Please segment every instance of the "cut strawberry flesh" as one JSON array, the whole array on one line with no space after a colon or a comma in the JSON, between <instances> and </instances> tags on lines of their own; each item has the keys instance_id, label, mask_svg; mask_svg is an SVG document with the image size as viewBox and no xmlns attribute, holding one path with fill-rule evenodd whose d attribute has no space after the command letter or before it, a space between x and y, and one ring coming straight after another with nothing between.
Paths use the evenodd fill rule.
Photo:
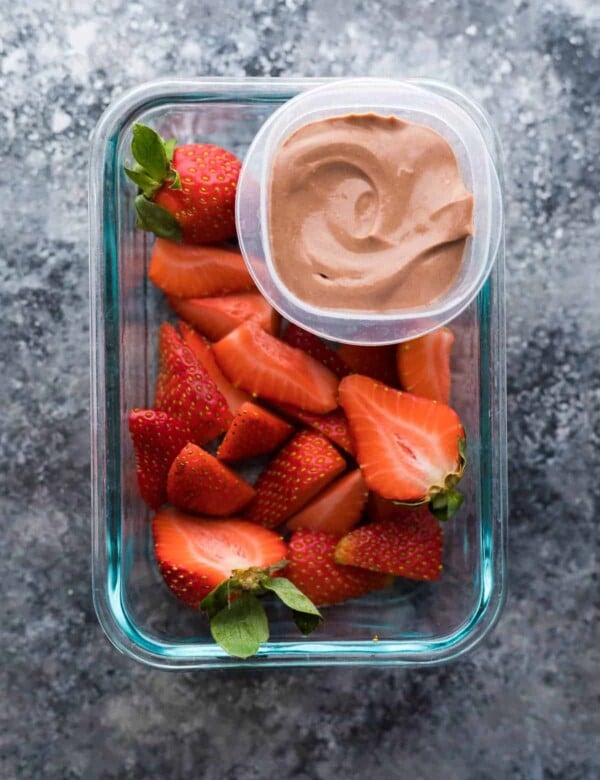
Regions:
<instances>
[{"instance_id":1,"label":"cut strawberry flesh","mask_svg":"<svg viewBox=\"0 0 600 780\"><path fill-rule=\"evenodd\" d=\"M329 412L337 406L336 395L338 380L327 368L300 350L290 347L262 330L255 322L247 321L215 344L213 349L220 368L233 384L257 396L274 402L290 404L305 410L320 413Z\"/></svg>"},{"instance_id":2,"label":"cut strawberry flesh","mask_svg":"<svg viewBox=\"0 0 600 780\"><path fill-rule=\"evenodd\" d=\"M399 383L404 390L411 393L447 404L449 403L451 386L450 357L454 336L448 328L441 328L417 339L402 343L397 346L397 370Z\"/></svg>"},{"instance_id":3,"label":"cut strawberry flesh","mask_svg":"<svg viewBox=\"0 0 600 780\"><path fill-rule=\"evenodd\" d=\"M357 449L357 459L369 488L385 498L403 501L427 501L432 487L444 488L447 476L460 472L459 440L464 439L464 431L457 415L450 407L406 393L395 391L367 377L353 375L343 379L340 385L340 403L346 413Z\"/></svg>"},{"instance_id":4,"label":"cut strawberry flesh","mask_svg":"<svg viewBox=\"0 0 600 780\"><path fill-rule=\"evenodd\" d=\"M368 494L364 480L359 469L355 470L342 476L319 494L316 498L285 523L287 530L291 531L303 528L326 532L341 537L354 527L359 521L367 499Z\"/></svg>"},{"instance_id":5,"label":"cut strawberry flesh","mask_svg":"<svg viewBox=\"0 0 600 780\"><path fill-rule=\"evenodd\" d=\"M321 433L341 448L354 457L355 449L347 419L342 409L338 408L325 414L318 414L298 409L288 405L279 406L283 412L293 419L299 421Z\"/></svg>"},{"instance_id":6,"label":"cut strawberry flesh","mask_svg":"<svg viewBox=\"0 0 600 780\"><path fill-rule=\"evenodd\" d=\"M217 520L193 516L172 508L164 508L155 515L152 524L155 554L163 578L175 595L190 606L197 608L201 600L231 575L235 569L246 569L252 567L270 567L286 558L286 545L279 535L255 524L236 518Z\"/></svg>"},{"instance_id":7,"label":"cut strawberry flesh","mask_svg":"<svg viewBox=\"0 0 600 780\"><path fill-rule=\"evenodd\" d=\"M153 283L168 295L184 298L195 298L247 291L254 289L254 285L241 254L234 250L218 246L201 246L186 244L178 244L159 237L154 244L148 273Z\"/></svg>"},{"instance_id":8,"label":"cut strawberry flesh","mask_svg":"<svg viewBox=\"0 0 600 780\"><path fill-rule=\"evenodd\" d=\"M191 299L170 297L169 302L175 311L187 322L212 341L217 341L248 319L253 319L266 331L272 334L275 323L272 309L265 299L259 293L248 292L218 297L196 298Z\"/></svg>"}]
</instances>

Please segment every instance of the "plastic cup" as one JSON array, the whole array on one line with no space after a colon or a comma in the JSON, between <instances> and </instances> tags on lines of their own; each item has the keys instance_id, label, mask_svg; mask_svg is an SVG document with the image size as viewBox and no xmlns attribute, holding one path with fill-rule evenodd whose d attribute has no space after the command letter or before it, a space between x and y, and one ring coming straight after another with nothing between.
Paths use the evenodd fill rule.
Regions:
<instances>
[{"instance_id":1,"label":"plastic cup","mask_svg":"<svg viewBox=\"0 0 600 780\"><path fill-rule=\"evenodd\" d=\"M263 295L284 317L311 332L333 341L367 345L394 343L418 337L447 323L463 311L478 293L491 271L501 239L503 227L503 210L500 184L488 143L472 116L456 102L431 90L408 82L379 79L349 79L331 83L304 92L281 106L261 127L248 150L239 179L236 203L236 220L240 247L250 272ZM273 158L284 140L300 127L310 122L350 114L372 113L389 116L430 127L446 139L455 153L465 186L474 194L474 233L467 240L460 270L451 288L431 303L391 312L363 311L316 307L300 299L281 280L272 259L269 235L269 189Z\"/></svg>"}]
</instances>

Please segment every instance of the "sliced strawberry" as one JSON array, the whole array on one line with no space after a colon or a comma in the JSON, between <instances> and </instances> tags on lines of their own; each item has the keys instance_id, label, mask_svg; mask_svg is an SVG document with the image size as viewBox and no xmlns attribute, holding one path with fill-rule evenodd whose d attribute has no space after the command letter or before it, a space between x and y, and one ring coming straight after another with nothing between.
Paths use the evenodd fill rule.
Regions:
<instances>
[{"instance_id":1,"label":"sliced strawberry","mask_svg":"<svg viewBox=\"0 0 600 780\"><path fill-rule=\"evenodd\" d=\"M369 521L377 521L390 519L394 517L398 514L398 510L403 507L398 503L383 497L371 491L369 495L367 503L366 515Z\"/></svg>"},{"instance_id":2,"label":"sliced strawberry","mask_svg":"<svg viewBox=\"0 0 600 780\"><path fill-rule=\"evenodd\" d=\"M183 339L201 365L206 371L224 397L232 416L239 409L241 405L251 400L251 396L243 391L233 386L221 371L214 357L210 344L198 333L186 323L180 322L179 329Z\"/></svg>"},{"instance_id":3,"label":"sliced strawberry","mask_svg":"<svg viewBox=\"0 0 600 780\"><path fill-rule=\"evenodd\" d=\"M323 491L311 502L285 524L288 530L296 530L300 528L307 528L316 531L322 531L342 537L358 523L367 500L368 492L359 468L351 472L342 476Z\"/></svg>"},{"instance_id":4,"label":"sliced strawberry","mask_svg":"<svg viewBox=\"0 0 600 780\"><path fill-rule=\"evenodd\" d=\"M402 343L397 345L397 373L400 386L408 392L447 404L449 403L451 383L450 362L451 350L454 339L453 333L447 328L443 327L416 339Z\"/></svg>"},{"instance_id":5,"label":"sliced strawberry","mask_svg":"<svg viewBox=\"0 0 600 780\"><path fill-rule=\"evenodd\" d=\"M198 444L209 441L227 428L232 418L225 399L210 376L178 334L174 327L164 322L160 329L159 340L159 374L156 388L155 407L181 420L190 432L190 440Z\"/></svg>"},{"instance_id":6,"label":"sliced strawberry","mask_svg":"<svg viewBox=\"0 0 600 780\"><path fill-rule=\"evenodd\" d=\"M175 243L158 237L155 242L148 271L151 281L169 296L196 298L253 290L254 286L241 254L235 250L218 246L200 246Z\"/></svg>"},{"instance_id":7,"label":"sliced strawberry","mask_svg":"<svg viewBox=\"0 0 600 780\"><path fill-rule=\"evenodd\" d=\"M373 378L391 387L395 387L397 383L396 368L396 345L376 346L363 346L342 344L338 352L339 357L351 368L353 372Z\"/></svg>"},{"instance_id":8,"label":"sliced strawberry","mask_svg":"<svg viewBox=\"0 0 600 780\"><path fill-rule=\"evenodd\" d=\"M244 480L203 449L193 444L186 444L175 458L168 472L167 493L169 502L181 510L203 514L218 516L226 516L237 512L249 503L255 495L254 489Z\"/></svg>"},{"instance_id":9,"label":"sliced strawberry","mask_svg":"<svg viewBox=\"0 0 600 780\"><path fill-rule=\"evenodd\" d=\"M214 345L213 349L218 363L223 372L234 385L262 398L279 403L286 403L312 412L323 413L333 410L337 405L336 396L338 381L334 374L317 361L302 351L291 347L263 331L258 324L252 321L246 321Z\"/></svg>"},{"instance_id":10,"label":"sliced strawberry","mask_svg":"<svg viewBox=\"0 0 600 780\"><path fill-rule=\"evenodd\" d=\"M248 519L270 528L275 527L296 512L344 470L346 464L343 458L327 439L314 431L304 430L293 437L274 458L260 475L256 484L256 496L244 514Z\"/></svg>"},{"instance_id":11,"label":"sliced strawberry","mask_svg":"<svg viewBox=\"0 0 600 780\"><path fill-rule=\"evenodd\" d=\"M215 588L231 576L234 570L243 570L253 567L270 567L286 558L286 545L279 535L253 523L235 518L217 520L192 516L173 508L164 508L155 515L152 524L155 553L159 568L165 582L175 595L189 606L198 608L199 602Z\"/></svg>"},{"instance_id":12,"label":"sliced strawberry","mask_svg":"<svg viewBox=\"0 0 600 780\"><path fill-rule=\"evenodd\" d=\"M293 347L301 349L312 357L320 362L333 372L336 376L341 377L348 375L351 371L350 367L343 361L337 352L326 345L318 336L306 331L291 322L284 332L283 339L286 343Z\"/></svg>"},{"instance_id":13,"label":"sliced strawberry","mask_svg":"<svg viewBox=\"0 0 600 780\"><path fill-rule=\"evenodd\" d=\"M303 411L288 405L281 405L280 407L283 412L293 419L301 422L310 427L314 428L340 447L353 456L355 451L347 419L342 409L338 408L330 412L321 415L310 412Z\"/></svg>"},{"instance_id":14,"label":"sliced strawberry","mask_svg":"<svg viewBox=\"0 0 600 780\"><path fill-rule=\"evenodd\" d=\"M455 487L462 476L464 468L464 430L456 413L448 406L409 394L393 390L367 377L352 375L341 380L339 395L341 405L346 412L356 447L357 459L369 488L385 498L412 503L431 503L431 507L448 518L459 507L462 499Z\"/></svg>"},{"instance_id":15,"label":"sliced strawberry","mask_svg":"<svg viewBox=\"0 0 600 780\"><path fill-rule=\"evenodd\" d=\"M261 294L254 292L247 292L217 297L197 298L180 298L170 297L169 302L174 310L187 322L212 341L218 341L243 322L249 319L253 319L266 331L274 335L274 329L278 326L273 310Z\"/></svg>"},{"instance_id":16,"label":"sliced strawberry","mask_svg":"<svg viewBox=\"0 0 600 780\"><path fill-rule=\"evenodd\" d=\"M339 541L339 537L324 532L305 529L298 529L292 536L288 545L287 559L288 563L284 575L318 606L330 605L359 597L371 591L387 587L393 579L388 576L352 566L338 565L334 560L334 552Z\"/></svg>"},{"instance_id":17,"label":"sliced strawberry","mask_svg":"<svg viewBox=\"0 0 600 780\"><path fill-rule=\"evenodd\" d=\"M189 441L189 432L182 422L164 412L144 409L134 409L129 416L129 429L135 450L137 475L139 488L142 499L152 508L157 508L167 501L167 475L172 462L180 450Z\"/></svg>"},{"instance_id":18,"label":"sliced strawberry","mask_svg":"<svg viewBox=\"0 0 600 780\"><path fill-rule=\"evenodd\" d=\"M438 580L442 570L443 533L440 524L430 513L422 514L408 513L394 519L368 524L352 531L341 539L335 548L335 559L337 563L361 567L376 572L382 572L417 580Z\"/></svg>"},{"instance_id":19,"label":"sliced strawberry","mask_svg":"<svg viewBox=\"0 0 600 780\"><path fill-rule=\"evenodd\" d=\"M293 427L282 419L251 402L247 402L240 406L222 441L216 456L221 460L233 462L260 455L270 453L279 447L292 433Z\"/></svg>"},{"instance_id":20,"label":"sliced strawberry","mask_svg":"<svg viewBox=\"0 0 600 780\"><path fill-rule=\"evenodd\" d=\"M367 503L366 514L367 519L373 522L393 519L410 515L416 518L430 516L430 510L426 504L414 506L407 505L383 498L374 492L370 492Z\"/></svg>"}]
</instances>

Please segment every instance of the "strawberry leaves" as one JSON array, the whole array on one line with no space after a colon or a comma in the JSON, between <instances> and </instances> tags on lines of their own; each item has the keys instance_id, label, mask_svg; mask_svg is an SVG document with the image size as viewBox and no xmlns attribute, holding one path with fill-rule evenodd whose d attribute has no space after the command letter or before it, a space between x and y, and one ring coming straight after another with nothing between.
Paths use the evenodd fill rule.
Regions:
<instances>
[{"instance_id":1,"label":"strawberry leaves","mask_svg":"<svg viewBox=\"0 0 600 780\"><path fill-rule=\"evenodd\" d=\"M154 233L158 236L180 243L182 240L182 229L176 218L166 209L151 200L164 185L174 190L181 190L180 174L171 166L176 143L175 139L164 140L154 129L137 123L133 127L133 137L131 145L131 152L135 160L134 168L125 167L125 173L138 187L139 193L135 200L135 207L137 215L137 226L141 229Z\"/></svg>"},{"instance_id":2,"label":"strawberry leaves","mask_svg":"<svg viewBox=\"0 0 600 780\"><path fill-rule=\"evenodd\" d=\"M147 232L152 232L158 237L167 239L181 244L182 238L182 231L181 227L175 218L171 213L161 206L148 199L145 194L139 194L134 201L137 217L136 223L137 227Z\"/></svg>"},{"instance_id":3,"label":"strawberry leaves","mask_svg":"<svg viewBox=\"0 0 600 780\"><path fill-rule=\"evenodd\" d=\"M247 658L258 651L260 644L268 640L269 636L268 620L264 608L256 596L250 593L242 593L224 609L217 613L211 620L210 627L213 638L223 649L231 655L241 658Z\"/></svg>"},{"instance_id":4,"label":"strawberry leaves","mask_svg":"<svg viewBox=\"0 0 600 780\"><path fill-rule=\"evenodd\" d=\"M137 164L139 170L143 171L160 186L167 181L172 189L181 189L181 184L178 173L172 168L171 164L176 143L175 139L165 140L155 131L151 128L140 124L135 124L133 128L133 137L131 147L131 152Z\"/></svg>"},{"instance_id":5,"label":"strawberry leaves","mask_svg":"<svg viewBox=\"0 0 600 780\"><path fill-rule=\"evenodd\" d=\"M200 608L209 617L211 634L216 642L230 655L240 658L247 658L256 653L262 643L268 641L269 635L267 615L259 597L271 592L291 609L294 621L303 635L307 635L316 629L323 621L321 614L309 598L302 593L292 582L283 577L270 576L285 565L285 561L265 569L252 567L245 570L236 570L231 577L219 585L201 601Z\"/></svg>"},{"instance_id":6,"label":"strawberry leaves","mask_svg":"<svg viewBox=\"0 0 600 780\"><path fill-rule=\"evenodd\" d=\"M323 621L322 615L310 599L289 580L283 577L270 578L264 583L264 587L268 590L272 591L285 605L292 609L294 621L303 635L308 635L318 627Z\"/></svg>"}]
</instances>

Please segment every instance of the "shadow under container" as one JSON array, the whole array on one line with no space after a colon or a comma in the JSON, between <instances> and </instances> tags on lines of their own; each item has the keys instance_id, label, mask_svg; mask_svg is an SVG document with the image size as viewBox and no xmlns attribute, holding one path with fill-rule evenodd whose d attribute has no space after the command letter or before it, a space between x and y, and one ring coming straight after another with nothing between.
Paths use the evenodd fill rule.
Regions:
<instances>
[{"instance_id":1,"label":"shadow under container","mask_svg":"<svg viewBox=\"0 0 600 780\"><path fill-rule=\"evenodd\" d=\"M93 597L98 619L111 642L123 653L153 667L175 669L332 665L415 666L439 664L463 655L483 638L497 619L505 598L507 501L504 296L503 285L504 248L501 240L492 272L474 301L449 325L454 333L452 404L463 420L468 442L468 467L461 485L466 500L457 515L445 525L443 576L436 583L418 583L398 579L393 587L325 610L325 625L308 638L301 637L288 615L275 604L268 606L272 635L255 656L245 661L231 657L212 641L205 618L177 602L163 583L154 560L148 512L138 495L133 449L126 424L130 409L151 405L156 371L157 334L160 323L172 316L161 292L148 281L147 270L153 237L135 228L134 190L122 172L129 155L132 127L137 121L154 126L163 136L208 141L232 150L241 160L264 121L283 103L302 91L327 82L314 79L198 79L190 81L159 81L137 88L119 99L103 114L92 140L90 172L90 257L91 285ZM481 131L501 182L502 176L500 146L494 131L482 110L458 90L434 81L417 80L409 82L446 97L471 116Z\"/></svg>"}]
</instances>

